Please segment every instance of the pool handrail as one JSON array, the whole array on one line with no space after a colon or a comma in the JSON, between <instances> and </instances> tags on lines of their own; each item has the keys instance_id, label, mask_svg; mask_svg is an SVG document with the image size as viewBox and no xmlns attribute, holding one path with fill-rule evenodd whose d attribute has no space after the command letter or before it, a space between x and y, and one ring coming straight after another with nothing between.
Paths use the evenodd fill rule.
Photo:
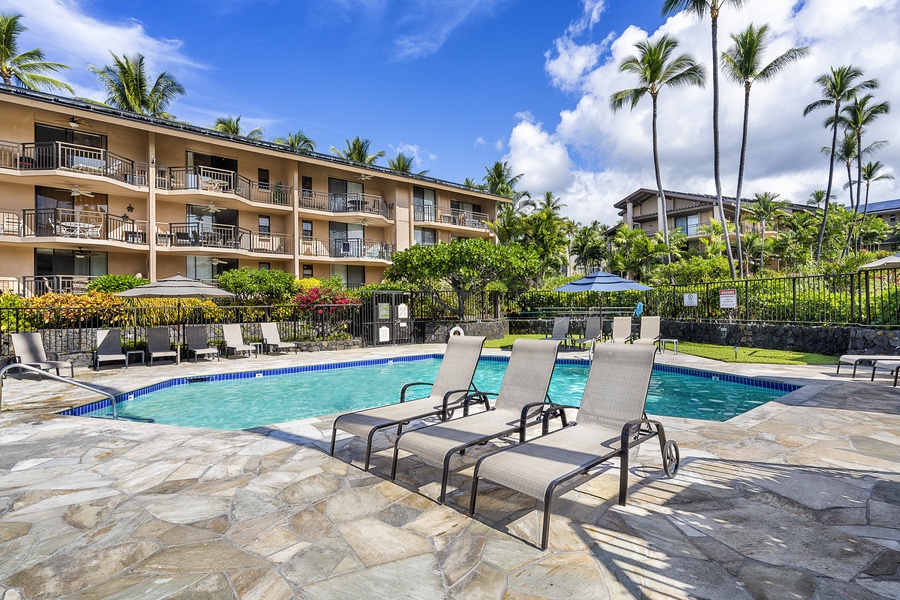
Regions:
<instances>
[{"instance_id":1,"label":"pool handrail","mask_svg":"<svg viewBox=\"0 0 900 600\"><path fill-rule=\"evenodd\" d=\"M103 395L110 400L114 420L118 420L115 396L98 388L76 381L72 379L53 374L31 366L20 363L11 363L0 369L0 411L2 411L2 396L3 382L6 372L15 368L36 373L44 377L48 377L53 380L59 381L65 383L93 392Z\"/></svg>"}]
</instances>

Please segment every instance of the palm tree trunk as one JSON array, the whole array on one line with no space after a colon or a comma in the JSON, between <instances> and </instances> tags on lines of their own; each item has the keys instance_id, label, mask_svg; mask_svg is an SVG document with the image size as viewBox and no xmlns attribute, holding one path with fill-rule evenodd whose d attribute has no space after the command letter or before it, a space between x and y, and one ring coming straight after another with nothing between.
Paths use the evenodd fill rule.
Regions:
<instances>
[{"instance_id":1,"label":"palm tree trunk","mask_svg":"<svg viewBox=\"0 0 900 600\"><path fill-rule=\"evenodd\" d=\"M853 216L848 226L847 237L845 241L845 245L842 251L841 258L843 258L849 253L849 249L852 238L859 203L859 199L858 195L854 203L851 163L848 161L846 165L848 177L848 186L850 194L850 205L853 209Z\"/></svg>"},{"instance_id":2,"label":"palm tree trunk","mask_svg":"<svg viewBox=\"0 0 900 600\"><path fill-rule=\"evenodd\" d=\"M658 114L657 105L657 95L651 94L653 107L652 120L653 154L655 173L659 199L659 211L662 218L664 239L667 250L668 264L671 264L672 260L671 252L669 252L669 242L667 212L665 195L661 181L660 166L658 148L657 119Z\"/></svg>"},{"instance_id":3,"label":"palm tree trunk","mask_svg":"<svg viewBox=\"0 0 900 600\"><path fill-rule=\"evenodd\" d=\"M829 201L831 194L833 180L834 164L834 160L837 138L837 129L840 112L840 102L835 99L835 112L833 124L833 137L829 165L829 172L824 203L824 210L818 236L817 248L815 257L816 261L820 262L829 207Z\"/></svg>"},{"instance_id":4,"label":"palm tree trunk","mask_svg":"<svg viewBox=\"0 0 900 600\"><path fill-rule=\"evenodd\" d=\"M759 269L764 269L764 255L766 224L766 220L764 219L760 222L761 228L761 235L760 262Z\"/></svg>"},{"instance_id":5,"label":"palm tree trunk","mask_svg":"<svg viewBox=\"0 0 900 600\"><path fill-rule=\"evenodd\" d=\"M721 185L720 164L719 125L718 121L719 107L719 88L718 65L717 36L717 8L711 8L712 32L712 59L713 81L713 132L714 154L714 175L717 199L725 243L731 278L736 280L736 273L731 245L728 239L727 223L725 216Z\"/></svg>"},{"instance_id":6,"label":"palm tree trunk","mask_svg":"<svg viewBox=\"0 0 900 600\"><path fill-rule=\"evenodd\" d=\"M740 275L742 279L745 273L742 248L741 229L740 221L742 186L744 174L748 132L750 89L750 83L748 82L745 87L742 140L739 164L739 169L736 193L736 200L734 220L736 229L737 251L737 257Z\"/></svg>"}]
</instances>

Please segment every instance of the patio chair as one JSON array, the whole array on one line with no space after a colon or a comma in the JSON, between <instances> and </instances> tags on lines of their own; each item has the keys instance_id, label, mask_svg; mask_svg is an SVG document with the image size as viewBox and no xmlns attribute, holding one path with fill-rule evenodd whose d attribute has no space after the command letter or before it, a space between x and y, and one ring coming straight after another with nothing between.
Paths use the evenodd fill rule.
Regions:
<instances>
[{"instance_id":1,"label":"patio chair","mask_svg":"<svg viewBox=\"0 0 900 600\"><path fill-rule=\"evenodd\" d=\"M200 325L186 326L185 334L188 351L188 359L192 354L196 363L198 356L214 356L220 361L220 353L217 347L209 347L206 326Z\"/></svg>"},{"instance_id":2,"label":"patio chair","mask_svg":"<svg viewBox=\"0 0 900 600\"><path fill-rule=\"evenodd\" d=\"M67 361L49 360L44 349L42 339L40 333L12 333L11 339L15 354L14 360L19 363L39 368L45 370L55 369L57 375L60 375L60 368L70 367L71 377L74 377L74 367L73 363Z\"/></svg>"},{"instance_id":3,"label":"patio chair","mask_svg":"<svg viewBox=\"0 0 900 600\"><path fill-rule=\"evenodd\" d=\"M152 368L154 358L171 358L173 362L177 362L178 356L178 352L171 349L170 333L168 327L155 327L148 329L147 334L148 351L150 362Z\"/></svg>"},{"instance_id":4,"label":"patio chair","mask_svg":"<svg viewBox=\"0 0 900 600\"><path fill-rule=\"evenodd\" d=\"M127 357L123 351L121 341L121 332L117 329L97 330L97 347L93 352L93 362L95 371L99 371L101 363L122 361L127 370L128 364Z\"/></svg>"},{"instance_id":5,"label":"patio chair","mask_svg":"<svg viewBox=\"0 0 900 600\"><path fill-rule=\"evenodd\" d=\"M645 345L658 345L660 338L660 316L643 316L641 320L639 337L630 339L632 344Z\"/></svg>"},{"instance_id":6,"label":"patio chair","mask_svg":"<svg viewBox=\"0 0 900 600\"><path fill-rule=\"evenodd\" d=\"M608 341L614 343L624 343L630 340L632 336L632 320L630 316L625 316L623 317L613 317L613 323L612 334Z\"/></svg>"},{"instance_id":7,"label":"patio chair","mask_svg":"<svg viewBox=\"0 0 900 600\"><path fill-rule=\"evenodd\" d=\"M488 410L401 434L395 442L391 479L395 480L399 451L403 450L418 456L426 463L442 465L441 491L438 502L444 503L449 476L449 465L451 457L456 453L462 453L471 446L482 444L499 437L517 434L520 441L524 441L527 427L539 423L548 398L548 390L558 354L559 342L554 340L517 339L514 344L509 362L493 408L487 403L486 396L493 395L475 391L470 397L482 397Z\"/></svg>"},{"instance_id":8,"label":"patio chair","mask_svg":"<svg viewBox=\"0 0 900 600\"><path fill-rule=\"evenodd\" d=\"M593 356L595 343L602 337L602 317L586 317L584 337L575 340L571 343L580 345L589 344L589 356Z\"/></svg>"},{"instance_id":9,"label":"patio chair","mask_svg":"<svg viewBox=\"0 0 900 600\"><path fill-rule=\"evenodd\" d=\"M555 317L551 333L546 339L562 341L565 345L570 342L569 332L570 318L568 317Z\"/></svg>"},{"instance_id":10,"label":"patio chair","mask_svg":"<svg viewBox=\"0 0 900 600\"><path fill-rule=\"evenodd\" d=\"M842 364L853 365L852 378L855 378L858 366L870 366L878 360L886 361L895 360L900 360L900 355L868 355L850 354L840 356L838 361L836 373L838 375Z\"/></svg>"},{"instance_id":11,"label":"patio chair","mask_svg":"<svg viewBox=\"0 0 900 600\"><path fill-rule=\"evenodd\" d=\"M227 324L222 326L224 341L226 359L230 349L234 354L241 353L255 353L258 357L258 350L256 346L244 344L243 337L240 324Z\"/></svg>"},{"instance_id":12,"label":"patio chair","mask_svg":"<svg viewBox=\"0 0 900 600\"><path fill-rule=\"evenodd\" d=\"M396 426L398 436L402 431L403 426L413 421L437 415L443 420L448 418L451 407L456 407L469 391L473 389L472 382L485 338L477 336L452 336L449 340L437 374L433 383L421 382L408 383L401 388L399 403L339 415L334 421L329 455L334 455L337 430L341 430L367 440L364 470L369 471L373 437L381 429ZM423 398L406 400L407 391L414 386L432 386L429 395ZM464 412L468 411L468 405L464 405Z\"/></svg>"},{"instance_id":13,"label":"patio chair","mask_svg":"<svg viewBox=\"0 0 900 600\"><path fill-rule=\"evenodd\" d=\"M893 387L897 387L900 376L900 357L895 356L888 359L879 358L871 365L872 371L870 381L874 381L876 370L888 370L890 375L893 375Z\"/></svg>"},{"instance_id":14,"label":"patio chair","mask_svg":"<svg viewBox=\"0 0 900 600\"><path fill-rule=\"evenodd\" d=\"M659 440L665 474L673 478L678 469L680 459L677 443L667 440L662 423L647 418L644 409L656 352L652 346L597 346L578 413L576 422L532 440L483 456L476 462L468 512L474 515L479 479L485 479L544 502L541 549L547 549L553 495L558 486L614 458L619 457L620 479L618 503L625 506L627 497L629 450L657 436ZM565 412L568 407L553 405L544 415L544 433L548 430L549 419L558 411Z\"/></svg>"},{"instance_id":15,"label":"patio chair","mask_svg":"<svg viewBox=\"0 0 900 600\"><path fill-rule=\"evenodd\" d=\"M282 342L280 336L277 325L275 322L260 323L264 346L267 353L274 349L279 352L286 350L298 351L298 346L296 342Z\"/></svg>"}]
</instances>

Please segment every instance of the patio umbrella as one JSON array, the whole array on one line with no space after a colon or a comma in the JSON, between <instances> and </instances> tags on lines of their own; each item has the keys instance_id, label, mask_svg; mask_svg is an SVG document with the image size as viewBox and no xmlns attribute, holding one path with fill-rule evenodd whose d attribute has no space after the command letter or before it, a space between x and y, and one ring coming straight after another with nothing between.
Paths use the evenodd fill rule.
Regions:
<instances>
[{"instance_id":1,"label":"patio umbrella","mask_svg":"<svg viewBox=\"0 0 900 600\"><path fill-rule=\"evenodd\" d=\"M158 280L154 282L114 294L119 297L140 298L177 298L177 303L179 324L181 324L181 298L213 298L234 297L233 293L227 291L178 274L178 275ZM178 361L180 362L181 327L178 331L179 339L179 346Z\"/></svg>"},{"instance_id":2,"label":"patio umbrella","mask_svg":"<svg viewBox=\"0 0 900 600\"><path fill-rule=\"evenodd\" d=\"M887 269L900 268L900 252L874 261L866 264L860 267L861 270L866 269Z\"/></svg>"},{"instance_id":3,"label":"patio umbrella","mask_svg":"<svg viewBox=\"0 0 900 600\"><path fill-rule=\"evenodd\" d=\"M603 271L597 271L582 278L554 289L555 292L580 292L587 291L610 292L633 290L649 290L653 288Z\"/></svg>"}]
</instances>

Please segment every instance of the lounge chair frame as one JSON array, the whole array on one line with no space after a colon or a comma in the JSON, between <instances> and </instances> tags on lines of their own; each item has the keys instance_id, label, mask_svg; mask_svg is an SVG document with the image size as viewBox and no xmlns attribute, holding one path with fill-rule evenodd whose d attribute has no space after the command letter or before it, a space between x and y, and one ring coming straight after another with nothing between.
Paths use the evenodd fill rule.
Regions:
<instances>
[{"instance_id":1,"label":"lounge chair frame","mask_svg":"<svg viewBox=\"0 0 900 600\"><path fill-rule=\"evenodd\" d=\"M279 352L285 349L297 352L299 348L296 342L283 342L278 331L277 323L273 322L260 323L261 330L263 337L263 343L266 353L270 353L274 349Z\"/></svg>"},{"instance_id":2,"label":"lounge chair frame","mask_svg":"<svg viewBox=\"0 0 900 600\"><path fill-rule=\"evenodd\" d=\"M40 334L35 332L14 333L10 335L15 354L14 360L18 363L48 371L55 368L57 375L60 375L60 368L69 367L71 375L74 379L74 364L69 361L60 361L58 353L54 353L57 360L49 360L43 345L43 341ZM21 368L18 376L21 380Z\"/></svg>"},{"instance_id":3,"label":"lounge chair frame","mask_svg":"<svg viewBox=\"0 0 900 600\"><path fill-rule=\"evenodd\" d=\"M171 349L171 341L169 335L169 331L167 327L154 327L147 330L147 342L149 359L149 363L152 368L154 358L171 358L174 362L178 363L178 352Z\"/></svg>"},{"instance_id":4,"label":"lounge chair frame","mask_svg":"<svg viewBox=\"0 0 900 600\"><path fill-rule=\"evenodd\" d=\"M598 317L587 317L585 320L585 328L584 337L575 340L571 343L579 345L589 344L589 357L593 357L594 348L595 344L602 338L603 320L602 316Z\"/></svg>"},{"instance_id":5,"label":"lounge chair frame","mask_svg":"<svg viewBox=\"0 0 900 600\"><path fill-rule=\"evenodd\" d=\"M92 355L94 370L99 372L100 366L103 362L113 362L124 361L124 368L128 369L128 358L122 349L121 340L121 333L117 328L112 328L107 330L97 330L97 337L98 344ZM112 346L112 348L104 349L104 346Z\"/></svg>"},{"instance_id":6,"label":"lounge chair frame","mask_svg":"<svg viewBox=\"0 0 900 600\"><path fill-rule=\"evenodd\" d=\"M852 365L853 367L852 378L855 378L859 366L868 366L873 367L873 375L874 373L874 365L878 360L885 361L896 361L900 360L900 355L881 355L873 354L871 355L850 354L840 356L837 365L836 374L840 373L841 364ZM871 366L867 363L873 363Z\"/></svg>"},{"instance_id":7,"label":"lounge chair frame","mask_svg":"<svg viewBox=\"0 0 900 600\"><path fill-rule=\"evenodd\" d=\"M235 355L239 353L247 353L248 357L252 353L258 357L258 347L244 343L243 335L240 324L222 324L226 359L228 356L228 351L232 350Z\"/></svg>"},{"instance_id":8,"label":"lounge chair frame","mask_svg":"<svg viewBox=\"0 0 900 600\"><path fill-rule=\"evenodd\" d=\"M632 337L632 318L629 316L619 316L613 318L612 332L608 341L615 343L627 343Z\"/></svg>"},{"instance_id":9,"label":"lounge chair frame","mask_svg":"<svg viewBox=\"0 0 900 600\"><path fill-rule=\"evenodd\" d=\"M551 334L545 339L561 341L564 345L568 345L573 339L569 336L570 317L557 317L554 319Z\"/></svg>"},{"instance_id":10,"label":"lounge chair frame","mask_svg":"<svg viewBox=\"0 0 900 600\"><path fill-rule=\"evenodd\" d=\"M221 353L218 348L208 346L208 337L206 333L206 326L200 325L186 326L185 333L188 351L188 359L193 354L195 364L199 355L210 355L214 354L217 360L220 360ZM202 341L200 335L202 335Z\"/></svg>"}]
</instances>

